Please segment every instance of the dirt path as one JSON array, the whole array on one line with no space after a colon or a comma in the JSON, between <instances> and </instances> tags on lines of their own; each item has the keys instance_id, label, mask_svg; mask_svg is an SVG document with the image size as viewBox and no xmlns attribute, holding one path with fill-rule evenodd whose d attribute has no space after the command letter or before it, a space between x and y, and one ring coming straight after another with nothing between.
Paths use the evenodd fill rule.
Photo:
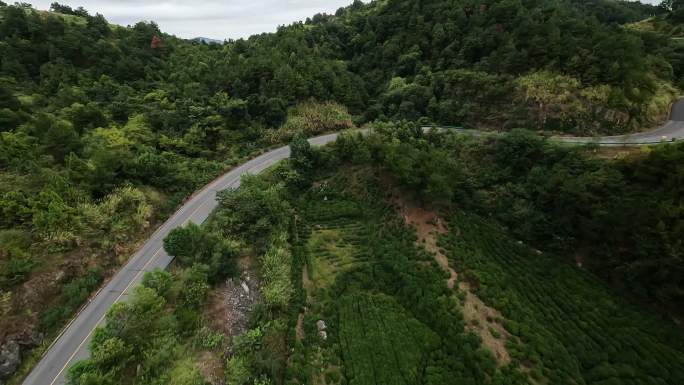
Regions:
<instances>
[{"instance_id":1,"label":"dirt path","mask_svg":"<svg viewBox=\"0 0 684 385\"><path fill-rule=\"evenodd\" d=\"M503 317L499 311L488 306L472 292L468 282L460 281L458 289L466 294L463 303L463 315L466 322L466 329L475 333L481 337L483 346L492 352L499 366L505 366L511 362L511 358L506 348L506 341L513 336L502 326ZM411 204L397 196L393 196L391 201L399 207L400 214L407 224L415 228L417 235L417 243L433 255L440 267L449 273L449 277L446 283L449 289L453 289L459 275L450 265L447 257L437 243L439 235L446 234L448 230L442 218L434 211L429 211Z\"/></svg>"},{"instance_id":2,"label":"dirt path","mask_svg":"<svg viewBox=\"0 0 684 385\"><path fill-rule=\"evenodd\" d=\"M304 312L300 312L298 316L296 327L296 337L297 341L301 341L305 338L305 334L304 330L303 325L305 314Z\"/></svg>"},{"instance_id":3,"label":"dirt path","mask_svg":"<svg viewBox=\"0 0 684 385\"><path fill-rule=\"evenodd\" d=\"M305 338L305 334L303 324L307 308L305 307L303 311L299 313L296 326L296 337L297 341L301 341ZM313 284L310 279L308 273L308 267L305 263L302 270L302 284L306 292L307 300L306 298L306 303L309 303L310 295L309 293L311 289Z\"/></svg>"},{"instance_id":4,"label":"dirt path","mask_svg":"<svg viewBox=\"0 0 684 385\"><path fill-rule=\"evenodd\" d=\"M296 337L297 341L301 341L305 338L305 334L304 330L303 325L305 314L305 310L298 314L297 322L296 327ZM311 283L308 276L308 270L305 264L302 270L302 284L305 289L307 297L307 303L309 295L308 292Z\"/></svg>"}]
</instances>

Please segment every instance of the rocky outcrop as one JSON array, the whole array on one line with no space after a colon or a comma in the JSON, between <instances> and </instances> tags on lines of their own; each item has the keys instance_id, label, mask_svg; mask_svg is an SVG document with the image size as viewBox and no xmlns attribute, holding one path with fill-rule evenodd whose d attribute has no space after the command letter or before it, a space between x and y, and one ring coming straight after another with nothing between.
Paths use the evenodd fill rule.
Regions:
<instances>
[{"instance_id":1,"label":"rocky outcrop","mask_svg":"<svg viewBox=\"0 0 684 385\"><path fill-rule=\"evenodd\" d=\"M248 270L243 272L239 278L230 279L211 293L210 296L205 317L210 323L212 329L221 331L230 339L247 331L249 324L249 314L254 304L261 300L260 286L257 278L254 272Z\"/></svg>"},{"instance_id":2,"label":"rocky outcrop","mask_svg":"<svg viewBox=\"0 0 684 385\"><path fill-rule=\"evenodd\" d=\"M323 340L327 340L327 326L324 320L318 320L316 324L317 326L319 337Z\"/></svg>"},{"instance_id":3,"label":"rocky outcrop","mask_svg":"<svg viewBox=\"0 0 684 385\"><path fill-rule=\"evenodd\" d=\"M0 385L4 379L6 379L16 372L21 363L21 349L19 344L15 340L11 340L0 347Z\"/></svg>"},{"instance_id":4,"label":"rocky outcrop","mask_svg":"<svg viewBox=\"0 0 684 385\"><path fill-rule=\"evenodd\" d=\"M0 347L0 385L3 385L3 381L13 375L20 367L22 360L22 353L29 349L36 347L41 343L44 337L42 333L27 331L26 332L12 335L7 337L5 341Z\"/></svg>"},{"instance_id":5,"label":"rocky outcrop","mask_svg":"<svg viewBox=\"0 0 684 385\"><path fill-rule=\"evenodd\" d=\"M253 305L260 300L261 296L258 283L255 277L250 272L246 272L238 279L232 279L227 282L224 300L227 305L229 313L225 320L230 336L236 336L245 332L248 327L248 315Z\"/></svg>"}]
</instances>

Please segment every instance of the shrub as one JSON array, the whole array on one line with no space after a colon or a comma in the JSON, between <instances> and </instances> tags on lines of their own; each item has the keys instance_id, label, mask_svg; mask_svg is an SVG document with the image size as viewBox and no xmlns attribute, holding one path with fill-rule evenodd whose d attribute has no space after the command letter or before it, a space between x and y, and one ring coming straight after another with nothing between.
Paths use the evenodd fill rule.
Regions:
<instances>
[{"instance_id":1,"label":"shrub","mask_svg":"<svg viewBox=\"0 0 684 385\"><path fill-rule=\"evenodd\" d=\"M103 278L101 269L94 268L89 270L85 276L73 280L65 285L62 289L58 305L47 310L41 317L41 324L43 328L49 331L53 330L58 326L83 304L93 290L99 285Z\"/></svg>"},{"instance_id":2,"label":"shrub","mask_svg":"<svg viewBox=\"0 0 684 385\"><path fill-rule=\"evenodd\" d=\"M235 355L229 359L227 363L226 374L226 381L228 385L243 385L248 384L252 376L251 372L248 365L248 361L246 357L239 355Z\"/></svg>"},{"instance_id":3,"label":"shrub","mask_svg":"<svg viewBox=\"0 0 684 385\"><path fill-rule=\"evenodd\" d=\"M173 283L171 273L157 268L154 271L146 273L143 277L142 284L143 286L154 289L158 294L166 298Z\"/></svg>"},{"instance_id":4,"label":"shrub","mask_svg":"<svg viewBox=\"0 0 684 385\"><path fill-rule=\"evenodd\" d=\"M182 286L180 296L180 302L186 309L198 310L205 301L207 297L209 288L208 279L208 273L209 267L206 265L196 264L184 272L181 278L182 282Z\"/></svg>"},{"instance_id":5,"label":"shrub","mask_svg":"<svg viewBox=\"0 0 684 385\"><path fill-rule=\"evenodd\" d=\"M259 251L266 249L273 232L286 226L290 219L291 207L283 198L286 189L280 184L274 185L256 176L250 176L242 177L240 189L222 191L218 196L219 206L212 219L212 227L227 237L237 236L249 242Z\"/></svg>"},{"instance_id":6,"label":"shrub","mask_svg":"<svg viewBox=\"0 0 684 385\"><path fill-rule=\"evenodd\" d=\"M261 258L261 269L264 281L263 288L263 292L266 303L273 308L285 308L289 303L294 291L293 285L291 280L292 258L290 251L287 248L286 234L283 233L276 236L272 246Z\"/></svg>"},{"instance_id":7,"label":"shrub","mask_svg":"<svg viewBox=\"0 0 684 385\"><path fill-rule=\"evenodd\" d=\"M205 237L201 227L191 221L187 226L173 229L164 240L164 247L168 254L178 259L181 265L188 266L197 260L199 255L205 248Z\"/></svg>"},{"instance_id":8,"label":"shrub","mask_svg":"<svg viewBox=\"0 0 684 385\"><path fill-rule=\"evenodd\" d=\"M348 129L354 126L351 116L345 106L333 101L322 102L318 102L311 100L297 105L288 111L287 119L280 129L274 132L270 140L273 143L288 141L295 133L300 132L309 137L322 133L340 131Z\"/></svg>"},{"instance_id":9,"label":"shrub","mask_svg":"<svg viewBox=\"0 0 684 385\"><path fill-rule=\"evenodd\" d=\"M23 282L28 275L37 264L37 262L30 257L11 256L8 262L1 265L0 268L0 288L9 288Z\"/></svg>"},{"instance_id":10,"label":"shrub","mask_svg":"<svg viewBox=\"0 0 684 385\"><path fill-rule=\"evenodd\" d=\"M206 349L216 349L220 347L223 343L225 335L222 333L214 331L207 327L202 327L197 333L195 337L195 344L200 347Z\"/></svg>"}]
</instances>

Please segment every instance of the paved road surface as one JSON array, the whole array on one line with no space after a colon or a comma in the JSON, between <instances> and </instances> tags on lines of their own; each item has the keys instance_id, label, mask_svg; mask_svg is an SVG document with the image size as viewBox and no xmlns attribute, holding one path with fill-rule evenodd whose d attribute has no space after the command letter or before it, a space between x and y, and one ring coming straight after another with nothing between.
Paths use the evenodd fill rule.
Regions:
<instances>
[{"instance_id":1,"label":"paved road surface","mask_svg":"<svg viewBox=\"0 0 684 385\"><path fill-rule=\"evenodd\" d=\"M684 139L684 98L677 100L673 105L669 120L662 126L652 131L617 136L591 137L551 137L552 140L569 143L596 143L605 146L650 144Z\"/></svg>"},{"instance_id":2,"label":"paved road surface","mask_svg":"<svg viewBox=\"0 0 684 385\"><path fill-rule=\"evenodd\" d=\"M68 367L77 361L88 357L88 346L92 332L104 319L106 312L114 303L125 300L132 290L141 280L144 273L159 268L165 269L173 259L163 250L163 240L173 228L184 225L191 221L197 223L203 223L217 205L216 193L222 190L239 186L241 176L248 173L256 174L283 159L289 157L290 151L289 147L281 147L257 157L234 169L216 180L194 195L191 199L160 227L129 261L73 320L24 381L24 385L49 385L64 384ZM322 145L335 140L338 134L330 134L308 140L314 145Z\"/></svg>"},{"instance_id":3,"label":"paved road surface","mask_svg":"<svg viewBox=\"0 0 684 385\"><path fill-rule=\"evenodd\" d=\"M256 174L290 155L289 147L282 147L264 154L234 169L211 183L196 194L168 220L163 224L129 261L72 321L25 380L23 385L49 385L64 384L67 368L75 362L88 357L88 345L93 329L102 323L107 311L114 303L125 300L132 290L140 281L145 272L158 268L166 268L172 259L163 249L163 240L173 228L184 225L191 221L197 223L203 223L217 205L216 193L222 190L239 186L241 176L248 173ZM674 104L670 121L660 128L654 131L624 136L617 136L597 138L552 138L556 140L572 143L585 143L594 142L604 145L613 145L625 143L656 143L661 141L663 136L669 138L684 138L684 98ZM330 134L308 140L314 145L322 145L335 140L338 134Z\"/></svg>"}]
</instances>

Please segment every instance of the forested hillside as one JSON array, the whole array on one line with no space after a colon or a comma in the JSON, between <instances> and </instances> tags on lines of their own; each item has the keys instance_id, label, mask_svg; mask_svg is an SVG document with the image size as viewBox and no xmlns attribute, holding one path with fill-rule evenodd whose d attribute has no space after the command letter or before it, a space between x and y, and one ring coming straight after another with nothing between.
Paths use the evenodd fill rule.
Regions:
<instances>
[{"instance_id":1,"label":"forested hillside","mask_svg":"<svg viewBox=\"0 0 684 385\"><path fill-rule=\"evenodd\" d=\"M359 2L332 15L317 15L305 24L281 28L277 34L254 37L245 42L238 41L230 53L232 67L243 63L248 66L229 80L234 93L242 97L263 89L257 80L266 77L275 85L294 84L294 88L265 88L280 98L293 101L307 91L305 73L318 74L322 68L310 65L312 55L338 61L335 70L340 86L348 83L345 69L353 75L354 89L343 88L336 97L366 120L426 117L430 121L445 124L462 124L487 128L525 127L550 129L576 133L619 132L650 125L666 117L669 103L678 92L673 87L682 76L679 60L682 45L656 33L639 32L619 25L661 12L658 8L609 2L586 3L535 1L470 2L430 0L426 1L378 1L365 5Z\"/></svg>"},{"instance_id":2,"label":"forested hillside","mask_svg":"<svg viewBox=\"0 0 684 385\"><path fill-rule=\"evenodd\" d=\"M240 189L221 192L217 209L206 224L176 229L163 241L167 251L178 258L172 273L149 272L130 303L116 305L90 345L94 356L71 367L68 384L111 383L136 384L338 384L371 385L398 384L677 384L684 381L684 338L672 319L630 302L590 271L596 264L581 265L553 242L566 235L558 226L566 220L531 197L508 206L507 192L534 194L532 185L503 181L513 175L530 182L534 175L565 181L561 188L540 184L537 191L562 190L560 201L573 207L587 203L579 197L625 176L625 191L597 201L595 211L614 216L626 207L611 204L628 196L639 199L644 182L626 177L657 164L673 173L663 190L650 192L656 200L667 201L681 189L669 184L682 174L658 159L684 153L682 145L664 147L626 161L596 160L588 149L568 149L545 143L529 132L515 132L499 138L478 139L447 133L425 135L413 125L396 127L378 126L370 136L348 135L322 150L312 149L301 135L292 141L293 157L259 176L244 177ZM614 270L617 278L648 291L649 285L667 274L656 286L675 290L660 293L681 303L681 264L656 266L660 260L674 260L681 251L681 218L658 231L666 240L645 232L647 224L634 230L643 232L643 248L654 248L661 241L668 255L642 256L645 269L630 269L623 255L584 255L622 261ZM262 300L252 306L247 330L234 335L222 326L237 313L234 306L220 302L230 318L217 320L208 316L217 305L212 300L238 277L237 257L254 260L260 273ZM545 217L552 232L545 240L529 239L516 226L505 226L507 216L522 212L527 215L516 223L528 221L533 216ZM597 221L592 230L606 235L606 245L595 241L595 248L601 251L621 243L614 234L630 231L627 224ZM518 154L510 168L490 156ZM548 156L549 167L537 166L541 152ZM564 237L566 247L584 242L580 233L575 241ZM663 220L670 215L657 210L653 215ZM499 197L503 205L491 206Z\"/></svg>"},{"instance_id":3,"label":"forested hillside","mask_svg":"<svg viewBox=\"0 0 684 385\"><path fill-rule=\"evenodd\" d=\"M286 139L295 125L308 127L307 133L348 128L353 124L345 108L327 94L321 94L321 102L306 101L288 113L284 101L263 96L248 100L233 98L216 75L222 47L193 44L161 33L155 24L142 22L130 27L111 26L102 16L58 6L62 13L37 11L23 5L3 6L0 13L0 343L28 358L29 349L51 339L101 282L134 252L137 242L145 238L193 191L255 152ZM0 375L1 380L15 369L19 359L12 353L10 362Z\"/></svg>"},{"instance_id":4,"label":"forested hillside","mask_svg":"<svg viewBox=\"0 0 684 385\"><path fill-rule=\"evenodd\" d=\"M500 130L522 127L576 134L613 133L648 128L665 119L670 104L684 84L684 48L675 31L679 9L676 4L660 7L617 1L529 1L384 0L365 3L358 1L332 15L316 15L304 22L281 27L277 31L219 45L183 40L164 33L151 21L124 27L110 24L105 17L54 3L51 11L39 11L24 3L8 5L0 1L0 344L20 353L25 370L47 344L88 297L189 194L235 164L270 146L289 141L298 131L307 136L373 122L406 120ZM479 213L511 202L515 211L501 210L496 219L509 226L525 221L515 235L563 254L577 246L585 263L630 291L668 304L681 301L675 202L647 196L652 184L660 183L643 169L656 169L680 153L663 151L638 166L606 170L586 160L567 159L534 144L535 163L566 165L592 171L575 182L615 194L618 203L610 211L644 219L639 231L614 226L601 205L587 207L601 193L568 188L568 199L577 194L577 212L557 203L554 188L562 184L563 172L541 192L534 189L536 178L519 170L475 178L460 192L461 179L436 173L430 199L450 199L457 194L472 194ZM480 154L457 167L471 167L470 161L493 165L515 164L516 152L504 155ZM650 198L659 212L623 207ZM374 301L394 310L386 299L361 297L356 301L365 306ZM0 373L0 381L18 369L17 358ZM673 182L662 188L664 196L678 196ZM643 27L645 18L669 27ZM396 318L406 325L413 322L398 310ZM609 239L599 238L593 230L608 231ZM597 250L583 250L596 242L603 246Z\"/></svg>"},{"instance_id":5,"label":"forested hillside","mask_svg":"<svg viewBox=\"0 0 684 385\"><path fill-rule=\"evenodd\" d=\"M682 23L684 20L684 4L677 0L664 0L659 6L663 12L656 17L650 17L630 24L631 27L637 30L659 33L670 37L676 39L684 37L684 27Z\"/></svg>"}]
</instances>

